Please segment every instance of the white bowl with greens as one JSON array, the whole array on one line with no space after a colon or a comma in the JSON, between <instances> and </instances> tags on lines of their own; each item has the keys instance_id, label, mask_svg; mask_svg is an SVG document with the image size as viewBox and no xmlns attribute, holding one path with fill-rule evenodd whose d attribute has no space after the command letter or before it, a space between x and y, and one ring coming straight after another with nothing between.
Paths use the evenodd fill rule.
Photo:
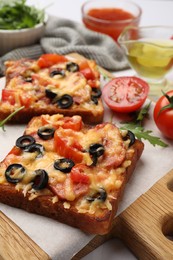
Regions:
<instances>
[{"instance_id":1,"label":"white bowl with greens","mask_svg":"<svg viewBox=\"0 0 173 260\"><path fill-rule=\"evenodd\" d=\"M12 50L20 47L29 46L35 43L37 43L44 34L45 28L46 18L44 10L40 10L33 6L26 5L26 0L15 0L5 1L1 0L0 3L0 56L1 56L8 52Z\"/></svg>"}]
</instances>

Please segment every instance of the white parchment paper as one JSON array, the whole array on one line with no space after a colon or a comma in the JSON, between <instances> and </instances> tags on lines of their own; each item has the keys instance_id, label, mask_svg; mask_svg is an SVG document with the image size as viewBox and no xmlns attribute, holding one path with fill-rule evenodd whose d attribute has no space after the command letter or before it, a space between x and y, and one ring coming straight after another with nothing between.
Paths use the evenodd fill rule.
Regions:
<instances>
[{"instance_id":1,"label":"white parchment paper","mask_svg":"<svg viewBox=\"0 0 173 260\"><path fill-rule=\"evenodd\" d=\"M79 230L47 218L33 214L1 204L0 205L0 210L6 214L11 219L30 237L53 259L64 260L68 260L88 243L94 236L92 235L88 235ZM124 210L142 194L148 190L153 184L173 168L173 155L172 142L164 139L167 143L171 144L167 148L155 147L145 141L145 149L132 177L126 187L124 196L119 208L118 213ZM4 133L0 128L0 160L3 160L14 144L16 139L23 134L25 126L14 125L12 126L6 126L6 130ZM152 108L151 113L150 120L147 120L145 127L153 131L154 134L160 136L159 130L156 129L152 116ZM105 117L105 121L110 121L112 114L107 108L106 110ZM4 79L0 79L0 87L3 87L4 83ZM114 122L118 123L117 118L113 117Z\"/></svg>"}]
</instances>

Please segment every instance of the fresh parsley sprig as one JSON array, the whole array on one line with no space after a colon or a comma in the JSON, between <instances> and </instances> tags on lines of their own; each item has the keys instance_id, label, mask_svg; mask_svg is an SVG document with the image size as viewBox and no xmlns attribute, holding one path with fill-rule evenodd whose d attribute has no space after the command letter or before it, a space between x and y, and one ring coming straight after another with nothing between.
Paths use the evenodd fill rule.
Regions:
<instances>
[{"instance_id":1,"label":"fresh parsley sprig","mask_svg":"<svg viewBox=\"0 0 173 260\"><path fill-rule=\"evenodd\" d=\"M144 120L148 115L149 110L151 103L149 103L143 107L140 111L136 113L135 118L133 121L122 123L123 124L120 128L120 129L125 130L129 130L134 133L134 134L139 140L143 139L148 141L154 146L159 145L157 146L166 147L169 145L164 142L158 137L153 135L151 130L145 130L143 126L143 122Z\"/></svg>"},{"instance_id":2,"label":"fresh parsley sprig","mask_svg":"<svg viewBox=\"0 0 173 260\"><path fill-rule=\"evenodd\" d=\"M21 107L20 107L17 109L4 119L0 121L0 127L2 127L2 130L5 131L5 125L7 122L8 121L16 114L25 107L23 106Z\"/></svg>"}]
</instances>

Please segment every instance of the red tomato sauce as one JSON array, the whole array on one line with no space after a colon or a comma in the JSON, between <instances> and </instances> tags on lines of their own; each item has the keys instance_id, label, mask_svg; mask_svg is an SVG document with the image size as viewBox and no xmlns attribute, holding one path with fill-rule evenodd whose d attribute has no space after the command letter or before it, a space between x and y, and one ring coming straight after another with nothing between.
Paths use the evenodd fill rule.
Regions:
<instances>
[{"instance_id":1,"label":"red tomato sauce","mask_svg":"<svg viewBox=\"0 0 173 260\"><path fill-rule=\"evenodd\" d=\"M135 20L135 22L132 22L135 17L134 15L122 9L114 8L103 8L99 9L95 8L94 9L90 9L87 14L88 15L83 18L83 21L86 27L92 30L106 34L110 35L116 42L118 37L124 28L125 27L129 25L136 25L138 19ZM94 18L102 20L104 21L96 21L91 19ZM120 21L121 22L119 24L118 21ZM121 23L122 20L123 23Z\"/></svg>"}]
</instances>

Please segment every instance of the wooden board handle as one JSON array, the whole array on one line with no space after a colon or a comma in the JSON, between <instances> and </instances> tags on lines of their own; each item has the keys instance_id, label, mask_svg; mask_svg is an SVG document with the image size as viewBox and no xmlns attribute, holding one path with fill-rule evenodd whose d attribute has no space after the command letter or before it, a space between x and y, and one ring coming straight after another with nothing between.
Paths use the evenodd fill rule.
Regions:
<instances>
[{"instance_id":1,"label":"wooden board handle","mask_svg":"<svg viewBox=\"0 0 173 260\"><path fill-rule=\"evenodd\" d=\"M15 224L6 216L0 211L0 259L13 259L28 260L30 259L47 260L51 258L32 240Z\"/></svg>"},{"instance_id":2,"label":"wooden board handle","mask_svg":"<svg viewBox=\"0 0 173 260\"><path fill-rule=\"evenodd\" d=\"M173 170L161 179L148 191L140 197L130 206L115 219L115 224L112 232L114 236L118 237L124 241L125 243L140 260L147 259L159 259L173 259L173 241L171 241L173 237Z\"/></svg>"}]
</instances>

